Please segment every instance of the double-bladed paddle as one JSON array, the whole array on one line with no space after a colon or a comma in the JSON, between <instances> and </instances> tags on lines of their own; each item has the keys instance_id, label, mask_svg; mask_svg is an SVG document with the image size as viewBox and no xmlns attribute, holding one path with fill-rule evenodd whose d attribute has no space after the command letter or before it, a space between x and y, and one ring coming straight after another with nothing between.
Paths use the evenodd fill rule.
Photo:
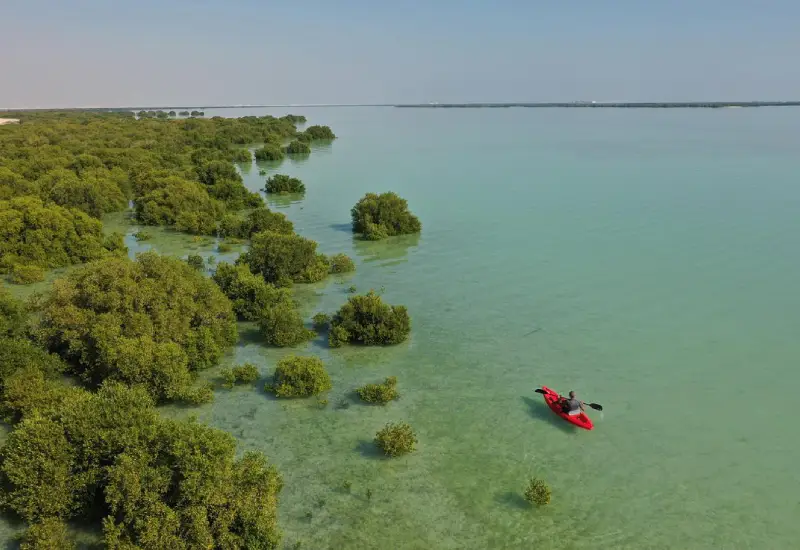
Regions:
<instances>
[{"instance_id":1,"label":"double-bladed paddle","mask_svg":"<svg viewBox=\"0 0 800 550\"><path fill-rule=\"evenodd\" d=\"M593 403L587 403L583 403L596 410L603 411L603 407L599 404ZM534 390L536 392L544 395L548 395L547 394L543 389L539 388L538 388Z\"/></svg>"}]
</instances>

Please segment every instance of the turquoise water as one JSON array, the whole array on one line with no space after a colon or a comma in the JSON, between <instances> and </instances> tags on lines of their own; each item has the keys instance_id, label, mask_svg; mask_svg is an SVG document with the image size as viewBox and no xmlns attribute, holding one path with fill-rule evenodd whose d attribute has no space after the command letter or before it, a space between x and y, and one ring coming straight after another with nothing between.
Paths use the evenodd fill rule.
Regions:
<instances>
[{"instance_id":1,"label":"turquoise water","mask_svg":"<svg viewBox=\"0 0 800 550\"><path fill-rule=\"evenodd\" d=\"M800 259L795 246L799 230L800 111L787 109L617 110L310 108L303 110L219 110L205 115L305 114L312 124L329 124L340 138L302 162L286 161L275 170L302 178L308 190L304 199L272 203L294 221L298 232L319 242L322 252L347 252L357 260L358 272L297 290L306 312L333 311L347 299L346 287L382 290L388 302L406 304L412 317L412 338L395 348L328 350L322 338L300 351L323 356L335 384L325 407L313 400L279 401L253 389L220 390L214 404L190 411L203 420L234 433L243 448L264 450L286 478L279 511L288 547L299 540L304 548L765 548L794 546L799 536L800 443L790 410L777 410L799 391ZM422 235L377 243L354 242L349 230L349 209L365 192L398 191L424 223ZM590 411L595 431L578 431L554 416L533 389L543 384L604 405L604 412ZM377 457L370 440L387 421L408 421L421 440L416 454L391 461ZM250 327L242 326L243 339L228 362L256 361L266 378L286 351L263 348ZM385 407L366 407L351 399L354 387L397 375L402 399ZM184 254L191 246L215 256L214 247L165 230L145 245L167 253ZM521 498L528 476L543 477L553 488L550 506L532 510ZM244 170L247 186L258 190L264 181L255 165Z\"/></svg>"}]
</instances>

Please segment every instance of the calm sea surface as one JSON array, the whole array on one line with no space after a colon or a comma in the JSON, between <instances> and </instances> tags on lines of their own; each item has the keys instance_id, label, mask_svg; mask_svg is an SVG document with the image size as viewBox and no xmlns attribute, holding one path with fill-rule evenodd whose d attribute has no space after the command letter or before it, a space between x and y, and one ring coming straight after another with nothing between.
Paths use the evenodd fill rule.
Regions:
<instances>
[{"instance_id":1,"label":"calm sea surface","mask_svg":"<svg viewBox=\"0 0 800 550\"><path fill-rule=\"evenodd\" d=\"M347 287L382 290L387 301L406 305L412 317L412 337L399 347L328 350L322 337L299 351L322 356L335 383L326 407L313 400L278 401L254 389L219 390L214 404L192 410L200 419L235 434L242 448L263 450L285 476L279 514L288 547L300 541L303 548L481 549L488 548L772 548L796 546L800 533L800 433L790 405L800 397L800 253L800 109L645 110L307 108L206 111L206 116L305 114L311 124L329 124L340 138L303 160L263 167L302 178L308 190L304 199L271 201L326 253L347 252L357 261L357 273L297 289L305 312L333 311L347 299ZM349 231L350 208L366 192L398 191L424 223L422 235L375 243L356 242ZM604 405L605 412L590 411L595 431L578 431L553 415L533 389L543 384ZM376 457L371 438L387 421L407 421L419 432L418 453L391 461ZM267 377L280 357L294 350L265 349L251 326L242 325L242 340L227 362L256 362ZM129 236L132 252L148 248L183 256L191 251L230 260L238 253L223 255L172 232L158 231L154 240L138 244ZM403 398L385 407L365 407L352 399L353 388L394 375ZM528 477L539 476L552 485L553 501L547 508L531 509L521 497ZM247 186L256 191L265 182L256 164L242 168ZM107 226L124 225L119 216Z\"/></svg>"}]
</instances>

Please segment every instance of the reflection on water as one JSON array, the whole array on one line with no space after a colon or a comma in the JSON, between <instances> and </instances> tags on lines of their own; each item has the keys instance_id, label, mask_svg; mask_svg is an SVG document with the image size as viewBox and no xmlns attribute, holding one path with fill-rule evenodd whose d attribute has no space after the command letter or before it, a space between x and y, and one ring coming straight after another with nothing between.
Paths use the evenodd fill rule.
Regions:
<instances>
[{"instance_id":1,"label":"reflection on water","mask_svg":"<svg viewBox=\"0 0 800 550\"><path fill-rule=\"evenodd\" d=\"M418 246L420 239L420 234L392 237L379 241L369 241L354 237L353 244L355 252L364 262L376 262L384 266L388 266L397 265L406 261L409 250Z\"/></svg>"},{"instance_id":2,"label":"reflection on water","mask_svg":"<svg viewBox=\"0 0 800 550\"><path fill-rule=\"evenodd\" d=\"M333 145L334 141L319 141L313 142L310 145L313 154L318 155L328 155L332 154L333 150Z\"/></svg>"},{"instance_id":3,"label":"reflection on water","mask_svg":"<svg viewBox=\"0 0 800 550\"><path fill-rule=\"evenodd\" d=\"M255 160L254 163L256 167L260 170L264 170L267 174L277 172L279 168L285 159L282 159L277 161L273 161Z\"/></svg>"},{"instance_id":4,"label":"reflection on water","mask_svg":"<svg viewBox=\"0 0 800 550\"><path fill-rule=\"evenodd\" d=\"M302 202L305 194L295 193L289 194L266 194L266 198L268 205L272 208L286 208L294 204Z\"/></svg>"}]
</instances>

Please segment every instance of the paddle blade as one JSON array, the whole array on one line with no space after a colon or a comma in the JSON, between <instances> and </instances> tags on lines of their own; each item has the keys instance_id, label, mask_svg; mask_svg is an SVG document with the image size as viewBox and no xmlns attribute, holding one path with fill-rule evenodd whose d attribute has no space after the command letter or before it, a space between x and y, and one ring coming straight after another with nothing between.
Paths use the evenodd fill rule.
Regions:
<instances>
[{"instance_id":1,"label":"paddle blade","mask_svg":"<svg viewBox=\"0 0 800 550\"><path fill-rule=\"evenodd\" d=\"M603 407L601 405L594 403L589 403L588 405L592 408L596 410L603 411Z\"/></svg>"},{"instance_id":2,"label":"paddle blade","mask_svg":"<svg viewBox=\"0 0 800 550\"><path fill-rule=\"evenodd\" d=\"M545 395L547 393L543 390L544 389L539 388L535 389L535 392L538 393Z\"/></svg>"}]
</instances>

